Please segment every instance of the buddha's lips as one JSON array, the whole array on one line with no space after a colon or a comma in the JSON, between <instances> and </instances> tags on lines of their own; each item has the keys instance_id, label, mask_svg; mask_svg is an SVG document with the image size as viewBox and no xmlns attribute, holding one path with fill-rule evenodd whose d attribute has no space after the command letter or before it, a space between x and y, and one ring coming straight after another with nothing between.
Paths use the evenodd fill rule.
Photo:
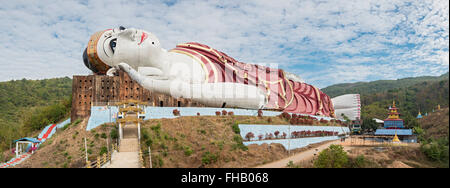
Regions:
<instances>
[{"instance_id":1,"label":"buddha's lips","mask_svg":"<svg viewBox=\"0 0 450 188\"><path fill-rule=\"evenodd\" d=\"M148 37L148 34L144 32L142 34L140 43L137 45L141 45Z\"/></svg>"}]
</instances>

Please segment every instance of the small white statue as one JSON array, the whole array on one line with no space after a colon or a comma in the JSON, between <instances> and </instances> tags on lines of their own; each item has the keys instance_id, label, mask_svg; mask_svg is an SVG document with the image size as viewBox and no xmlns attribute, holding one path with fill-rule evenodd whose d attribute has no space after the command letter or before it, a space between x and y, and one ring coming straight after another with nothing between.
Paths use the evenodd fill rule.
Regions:
<instances>
[{"instance_id":1,"label":"small white statue","mask_svg":"<svg viewBox=\"0 0 450 188\"><path fill-rule=\"evenodd\" d=\"M289 112L334 117L340 115L338 110L342 110L348 117L359 116L359 101L354 100L354 96L340 97L338 103L345 103L345 109L334 109L333 101L316 87L305 83L297 76L279 69L239 62L224 53L199 43L184 43L169 51L161 48L159 39L151 33L140 29L126 29L121 27L95 33L91 38L85 51L83 57L86 66L97 74L106 74L112 77L119 69L126 72L134 80L147 89L152 91L170 95L176 98L188 98L211 107L234 107L252 109L271 109Z\"/></svg>"}]
</instances>

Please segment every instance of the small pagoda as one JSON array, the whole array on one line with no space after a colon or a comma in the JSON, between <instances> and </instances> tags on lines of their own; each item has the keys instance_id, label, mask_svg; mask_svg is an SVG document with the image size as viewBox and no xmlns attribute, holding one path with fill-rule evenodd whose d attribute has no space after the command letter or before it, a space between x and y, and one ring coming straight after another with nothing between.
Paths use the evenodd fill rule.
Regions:
<instances>
[{"instance_id":1,"label":"small pagoda","mask_svg":"<svg viewBox=\"0 0 450 188\"><path fill-rule=\"evenodd\" d=\"M388 118L384 120L384 127L387 129L403 129L404 127L404 123L403 119L400 119L400 113L398 112L398 108L396 108L395 101L393 101L393 105L389 108Z\"/></svg>"},{"instance_id":2,"label":"small pagoda","mask_svg":"<svg viewBox=\"0 0 450 188\"><path fill-rule=\"evenodd\" d=\"M417 135L414 135L412 129L407 129L404 127L404 123L403 119L400 119L400 113L397 111L399 110L396 106L395 102L394 100L392 105L389 109L388 118L384 120L384 127L382 128L377 129L374 135L384 139L388 138L392 143L411 142L417 142Z\"/></svg>"},{"instance_id":3,"label":"small pagoda","mask_svg":"<svg viewBox=\"0 0 450 188\"><path fill-rule=\"evenodd\" d=\"M421 114L420 109L416 118L419 119L423 118Z\"/></svg>"}]
</instances>

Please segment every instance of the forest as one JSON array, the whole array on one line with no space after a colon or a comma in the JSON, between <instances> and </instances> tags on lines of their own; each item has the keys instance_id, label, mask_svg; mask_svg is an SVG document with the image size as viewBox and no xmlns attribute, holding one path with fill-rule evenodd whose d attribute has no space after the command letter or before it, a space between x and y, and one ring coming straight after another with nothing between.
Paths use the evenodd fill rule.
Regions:
<instances>
[{"instance_id":1,"label":"forest","mask_svg":"<svg viewBox=\"0 0 450 188\"><path fill-rule=\"evenodd\" d=\"M332 97L350 93L359 93L361 96L361 102L362 106L361 113L361 118L364 120L369 120L374 118L383 119L387 118L388 108L392 103L395 100L401 114L401 118L405 120L406 126L411 128L418 123L414 120L420 110L422 113L431 112L438 105L444 107L448 107L449 103L449 73L448 73L436 77L428 76L411 78L407 78L395 80L382 80L370 82L363 82L333 85L321 90Z\"/></svg>"},{"instance_id":2,"label":"forest","mask_svg":"<svg viewBox=\"0 0 450 188\"><path fill-rule=\"evenodd\" d=\"M59 121L69 116L71 105L71 98L72 80L68 76L63 78L59 78L38 80L28 80L24 79L20 80L15 80L4 82L0 82L0 151L10 147L11 141L26 136L36 136L37 131L49 124Z\"/></svg>"}]
</instances>

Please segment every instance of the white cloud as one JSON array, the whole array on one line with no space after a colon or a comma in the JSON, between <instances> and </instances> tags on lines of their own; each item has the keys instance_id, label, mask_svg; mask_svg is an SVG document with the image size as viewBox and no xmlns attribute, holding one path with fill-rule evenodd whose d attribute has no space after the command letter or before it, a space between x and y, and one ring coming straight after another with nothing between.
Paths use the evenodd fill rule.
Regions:
<instances>
[{"instance_id":1,"label":"white cloud","mask_svg":"<svg viewBox=\"0 0 450 188\"><path fill-rule=\"evenodd\" d=\"M83 65L81 55L91 34L97 31L122 25L129 27L141 28L152 32L159 37L163 47L169 49L182 42L197 41L218 49L243 62L262 63L280 63L281 67L298 74L307 81L320 87L342 82L367 81L373 79L382 79L424 75L438 75L448 71L449 44L448 29L448 1L441 0L429 1L392 1L388 0L346 1L333 0L316 2L307 0L303 1L288 0L282 1L257 0L251 1L175 1L170 6L161 1L121 1L117 0L105 1L77 1L73 0L61 1L27 1L3 1L0 10L0 36L0 65L7 68L0 69L0 81L25 78L37 79L51 77L70 76L74 74L87 74L88 70Z\"/></svg>"}]
</instances>

